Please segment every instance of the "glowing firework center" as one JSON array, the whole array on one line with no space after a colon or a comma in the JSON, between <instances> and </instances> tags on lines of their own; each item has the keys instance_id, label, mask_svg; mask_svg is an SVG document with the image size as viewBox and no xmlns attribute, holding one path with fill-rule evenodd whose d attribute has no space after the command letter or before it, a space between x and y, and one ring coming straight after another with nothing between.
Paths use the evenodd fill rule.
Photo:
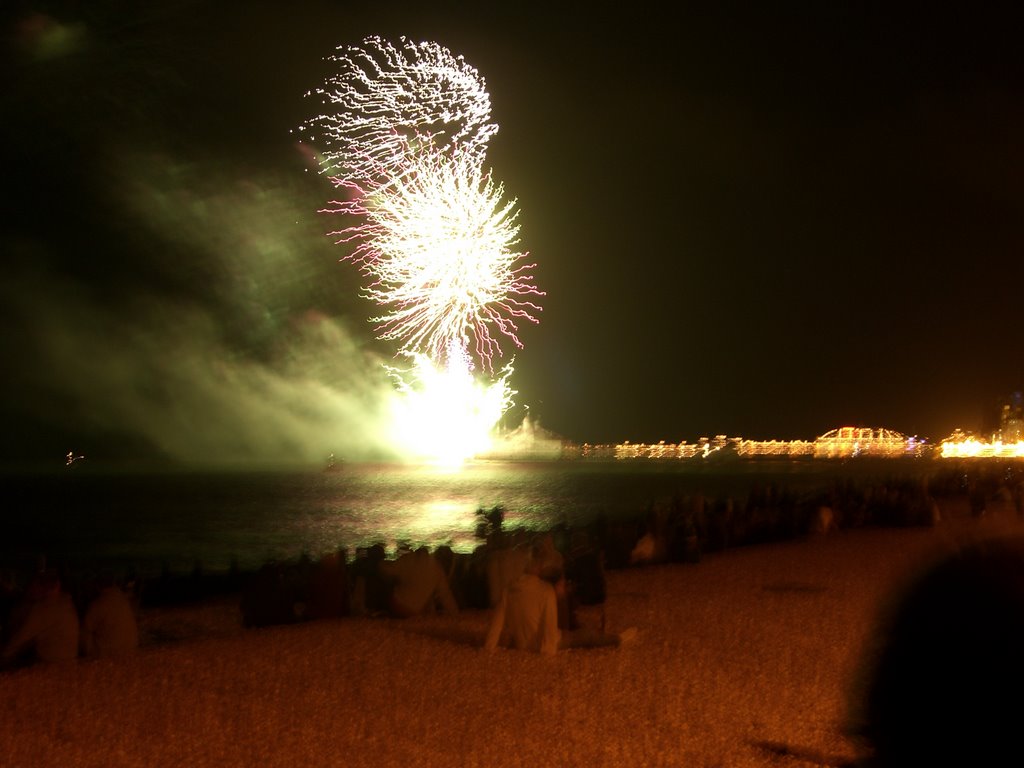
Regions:
<instances>
[{"instance_id":1,"label":"glowing firework center","mask_svg":"<svg viewBox=\"0 0 1024 768\"><path fill-rule=\"evenodd\" d=\"M412 457L457 462L489 449L492 429L512 404L508 365L494 378L494 358L502 356L501 338L522 349L517 322L536 322L540 307L532 299L545 295L533 285L532 264L522 264L527 254L516 251L519 230L514 201L504 201L502 185L494 182L483 166L487 140L498 130L490 119L490 100L476 70L438 44L403 41L400 48L374 36L332 58L340 70L317 92L331 111L308 120L300 129L325 146L320 163L336 188L346 191L346 199L331 201L322 212L342 214L352 223L330 234L354 249L344 258L357 266L366 279L362 293L383 310L372 319L378 338L398 343L398 356L413 362L410 370L389 369L400 395L394 410L394 438Z\"/></svg>"},{"instance_id":2,"label":"glowing firework center","mask_svg":"<svg viewBox=\"0 0 1024 768\"><path fill-rule=\"evenodd\" d=\"M394 437L411 455L447 465L458 464L470 457L487 452L492 448L491 434L494 426L511 405L513 392L508 385L509 368L497 381L488 382L474 377L468 365L450 364L443 369L425 356L416 355L412 372L393 372L401 397L394 402Z\"/></svg>"}]
</instances>

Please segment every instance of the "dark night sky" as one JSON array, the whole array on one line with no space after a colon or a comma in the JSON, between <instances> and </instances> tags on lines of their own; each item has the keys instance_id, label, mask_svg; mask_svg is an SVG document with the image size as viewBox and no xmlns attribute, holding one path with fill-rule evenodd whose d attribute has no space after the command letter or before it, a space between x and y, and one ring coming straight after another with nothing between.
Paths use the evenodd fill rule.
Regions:
<instances>
[{"instance_id":1,"label":"dark night sky","mask_svg":"<svg viewBox=\"0 0 1024 768\"><path fill-rule=\"evenodd\" d=\"M308 171L291 132L317 105L302 95L330 72L324 56L369 34L437 41L464 57L485 77L499 128L486 160L520 208L521 244L537 262L536 281L547 293L540 325L524 329L512 384L542 425L579 442L691 440L707 435L809 439L839 425L883 426L939 441L955 428L986 428L1003 398L1024 387L1021 333L1024 83L1016 19L994 5L902 10L868 3L681 4L668 13L635 2L613 10L528 2L456 14L443 4L251 3L243 14L202 0L139 4L8 2L3 20L3 185L5 424L1 459L60 456L69 449L113 458L267 458L371 446L379 364L392 350L372 338L369 304L358 297L359 276L324 234L337 223L315 212L332 192L322 177Z\"/></svg>"}]
</instances>

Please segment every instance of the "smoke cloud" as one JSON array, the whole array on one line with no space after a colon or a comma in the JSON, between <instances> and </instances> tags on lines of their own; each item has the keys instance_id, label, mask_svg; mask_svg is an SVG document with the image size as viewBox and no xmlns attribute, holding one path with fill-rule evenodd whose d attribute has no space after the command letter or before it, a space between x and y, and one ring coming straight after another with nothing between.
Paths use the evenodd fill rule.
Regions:
<instances>
[{"instance_id":1,"label":"smoke cloud","mask_svg":"<svg viewBox=\"0 0 1024 768\"><path fill-rule=\"evenodd\" d=\"M1 292L8 326L20 329L6 355L18 361L8 379L7 409L16 414L23 431L6 442L7 459L41 450L57 459L70 449L100 462L108 449L119 460L140 456L196 465L321 463L330 454L353 459L391 458L387 427L394 390L366 327L350 326L345 306L355 295L310 215L313 210L291 181L175 161L163 155L124 154L112 168L105 206L117 212L117 243L68 243L62 247L77 251L76 258L97 260L93 268L69 269L65 253L46 238L8 243L20 258Z\"/></svg>"}]
</instances>

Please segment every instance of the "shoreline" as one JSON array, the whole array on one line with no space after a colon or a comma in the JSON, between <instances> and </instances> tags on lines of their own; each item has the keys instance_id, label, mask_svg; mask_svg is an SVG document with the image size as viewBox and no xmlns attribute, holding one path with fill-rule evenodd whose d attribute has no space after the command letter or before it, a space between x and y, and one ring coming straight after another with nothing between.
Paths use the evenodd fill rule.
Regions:
<instances>
[{"instance_id":1,"label":"shoreline","mask_svg":"<svg viewBox=\"0 0 1024 768\"><path fill-rule=\"evenodd\" d=\"M664 562L621 566L605 570L611 597L611 582L623 583L641 577L643 573L668 568L699 569L710 560L721 562L733 554L741 555L754 550L792 545L813 547L818 541L846 536L856 538L859 534L869 541L884 540L887 535L899 536L904 533L915 539L914 533L931 534L937 553L946 553L962 545L982 538L1024 534L1024 520L1018 517L1011 503L1007 501L993 503L989 512L981 519L972 519L966 499L946 499L941 505L942 521L933 526L869 527L836 530L826 534L809 534L782 540L732 547L704 554L699 562ZM276 627L299 627L323 621L354 621L365 620L410 622L406 620L345 616L334 619L313 619L249 629L243 625L240 604L246 580L256 573L244 570L238 574L237 586L188 599L140 605L137 610L140 630L140 648L145 648L212 638L233 636ZM603 609L603 605L591 606L578 606L584 624ZM462 608L463 615L488 614L488 608ZM420 617L422 622L443 621L442 617ZM214 574L215 578L226 574Z\"/></svg>"},{"instance_id":2,"label":"shoreline","mask_svg":"<svg viewBox=\"0 0 1024 768\"><path fill-rule=\"evenodd\" d=\"M498 504L506 506L509 526L539 529L563 522L579 528L601 517L613 522L643 514L650 505L678 496L702 493L710 506L728 498L741 507L755 485L775 484L804 499L823 493L836 481L868 486L896 479L919 479L956 473L956 465L931 461L864 459L853 462L723 462L688 468L677 461L579 462L509 465L510 473L479 467L436 482L431 473L391 467L387 478L395 485L383 498L377 490L380 478L371 473L216 473L180 476L131 475L121 478L86 471L65 473L48 480L12 479L5 485L10 535L0 548L0 569L32 570L43 555L51 566L77 569L110 568L127 577L154 580L166 572L180 580L198 569L205 575L228 575L232 569L256 570L269 559L292 560L305 553L315 559L341 545L353 551L382 541L389 550L404 541L434 547L445 543L458 552L470 552L479 543L473 533L473 511Z\"/></svg>"}]
</instances>

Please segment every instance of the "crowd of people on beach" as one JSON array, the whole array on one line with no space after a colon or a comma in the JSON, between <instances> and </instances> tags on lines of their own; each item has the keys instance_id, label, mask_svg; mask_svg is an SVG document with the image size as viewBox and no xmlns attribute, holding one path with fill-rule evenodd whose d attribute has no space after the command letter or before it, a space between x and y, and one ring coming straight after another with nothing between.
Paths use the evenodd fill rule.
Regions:
<instances>
[{"instance_id":1,"label":"crowd of people on beach","mask_svg":"<svg viewBox=\"0 0 1024 768\"><path fill-rule=\"evenodd\" d=\"M743 502L696 493L654 503L632 520L600 520L580 530L559 525L548 531L505 530L502 508L479 511L481 545L471 553L402 546L390 558L382 544L358 550L351 560L344 549L314 559L268 563L242 580L239 606L244 626L255 627L341 617L388 617L399 622L417 616L452 616L465 609L487 609L490 618L480 645L489 652L502 648L552 655L566 648L621 646L638 636L636 626L614 633L599 625L581 625L577 613L582 605L602 606L606 598L606 568L672 562L698 562L704 552L794 537L826 535L837 528L937 525L954 496L972 518L984 517L995 500L1024 520L1024 473L1014 466L952 471L928 478L838 482L821 492L804 496L772 483L752 487ZM872 645L864 650L864 675L843 728L864 747L864 761L843 761L786 743L758 742L766 752L832 765L1001 764L1017 749L1014 726L1022 713L1012 700L1024 677L1019 648L1024 636L1024 537L970 541L930 567L892 601ZM77 659L126 659L139 648L139 592L106 572L84 580L41 565L21 589L9 573L0 580L0 662L6 670L36 663L70 663Z\"/></svg>"},{"instance_id":2,"label":"crowd of people on beach","mask_svg":"<svg viewBox=\"0 0 1024 768\"><path fill-rule=\"evenodd\" d=\"M545 652L561 647L619 644L624 638L601 627L581 626L577 616L582 606L602 606L606 596L606 569L667 562L696 563L707 551L826 533L841 527L935 525L941 517L938 499L960 494L969 500L971 515L982 516L987 501L1003 495L1024 517L1024 475L1017 467L956 468L927 478L903 476L881 481L838 480L822 491L803 495L777 482L755 483L743 498L706 496L699 492L653 501L641 514L625 519L600 518L583 527L556 526L546 532L504 528L504 509L479 510L477 533L482 543L471 553L459 553L444 545L431 550L401 544L391 558L382 543L356 550L352 558L344 547L315 559L267 562L254 573L234 574L242 625L255 627L348 616L405 618L478 609L490 611L494 619L483 644L490 649L502 645ZM41 567L22 588L8 575L0 593L0 629L3 665L129 655L139 646L138 611L148 594L173 595L166 575L155 583L120 583L111 576L76 581L70 591L68 574ZM202 599L201 573L189 578L191 598Z\"/></svg>"},{"instance_id":3,"label":"crowd of people on beach","mask_svg":"<svg viewBox=\"0 0 1024 768\"><path fill-rule=\"evenodd\" d=\"M400 545L391 558L382 543L357 550L353 558L343 549L315 561L307 557L297 563L269 562L247 583L241 601L243 623L251 627L338 616L385 616L397 618L474 609L492 610L498 624L510 612L508 597L533 592L537 603L550 602L551 594L537 585L536 578L552 586L562 645L615 643L614 638L584 637L576 617L579 607L603 605L606 594L606 569L671 562L696 563L706 553L734 547L826 534L837 529L873 526L932 526L941 522L940 499L960 495L971 500L972 515L982 516L985 503L1001 496L1016 503L1018 514L1024 517L1024 475L1017 470L954 467L945 473L928 476L901 476L880 480L837 480L826 489L803 495L780 483L754 484L742 500L727 494L717 498L695 493L652 502L642 514L620 520L598 519L583 528L559 525L544 531L504 528L504 509L478 510L480 545L470 553L459 553L444 545L431 550ZM550 635L524 644L498 632L497 636L513 645L550 650L554 645ZM494 646L493 631L485 642Z\"/></svg>"}]
</instances>

